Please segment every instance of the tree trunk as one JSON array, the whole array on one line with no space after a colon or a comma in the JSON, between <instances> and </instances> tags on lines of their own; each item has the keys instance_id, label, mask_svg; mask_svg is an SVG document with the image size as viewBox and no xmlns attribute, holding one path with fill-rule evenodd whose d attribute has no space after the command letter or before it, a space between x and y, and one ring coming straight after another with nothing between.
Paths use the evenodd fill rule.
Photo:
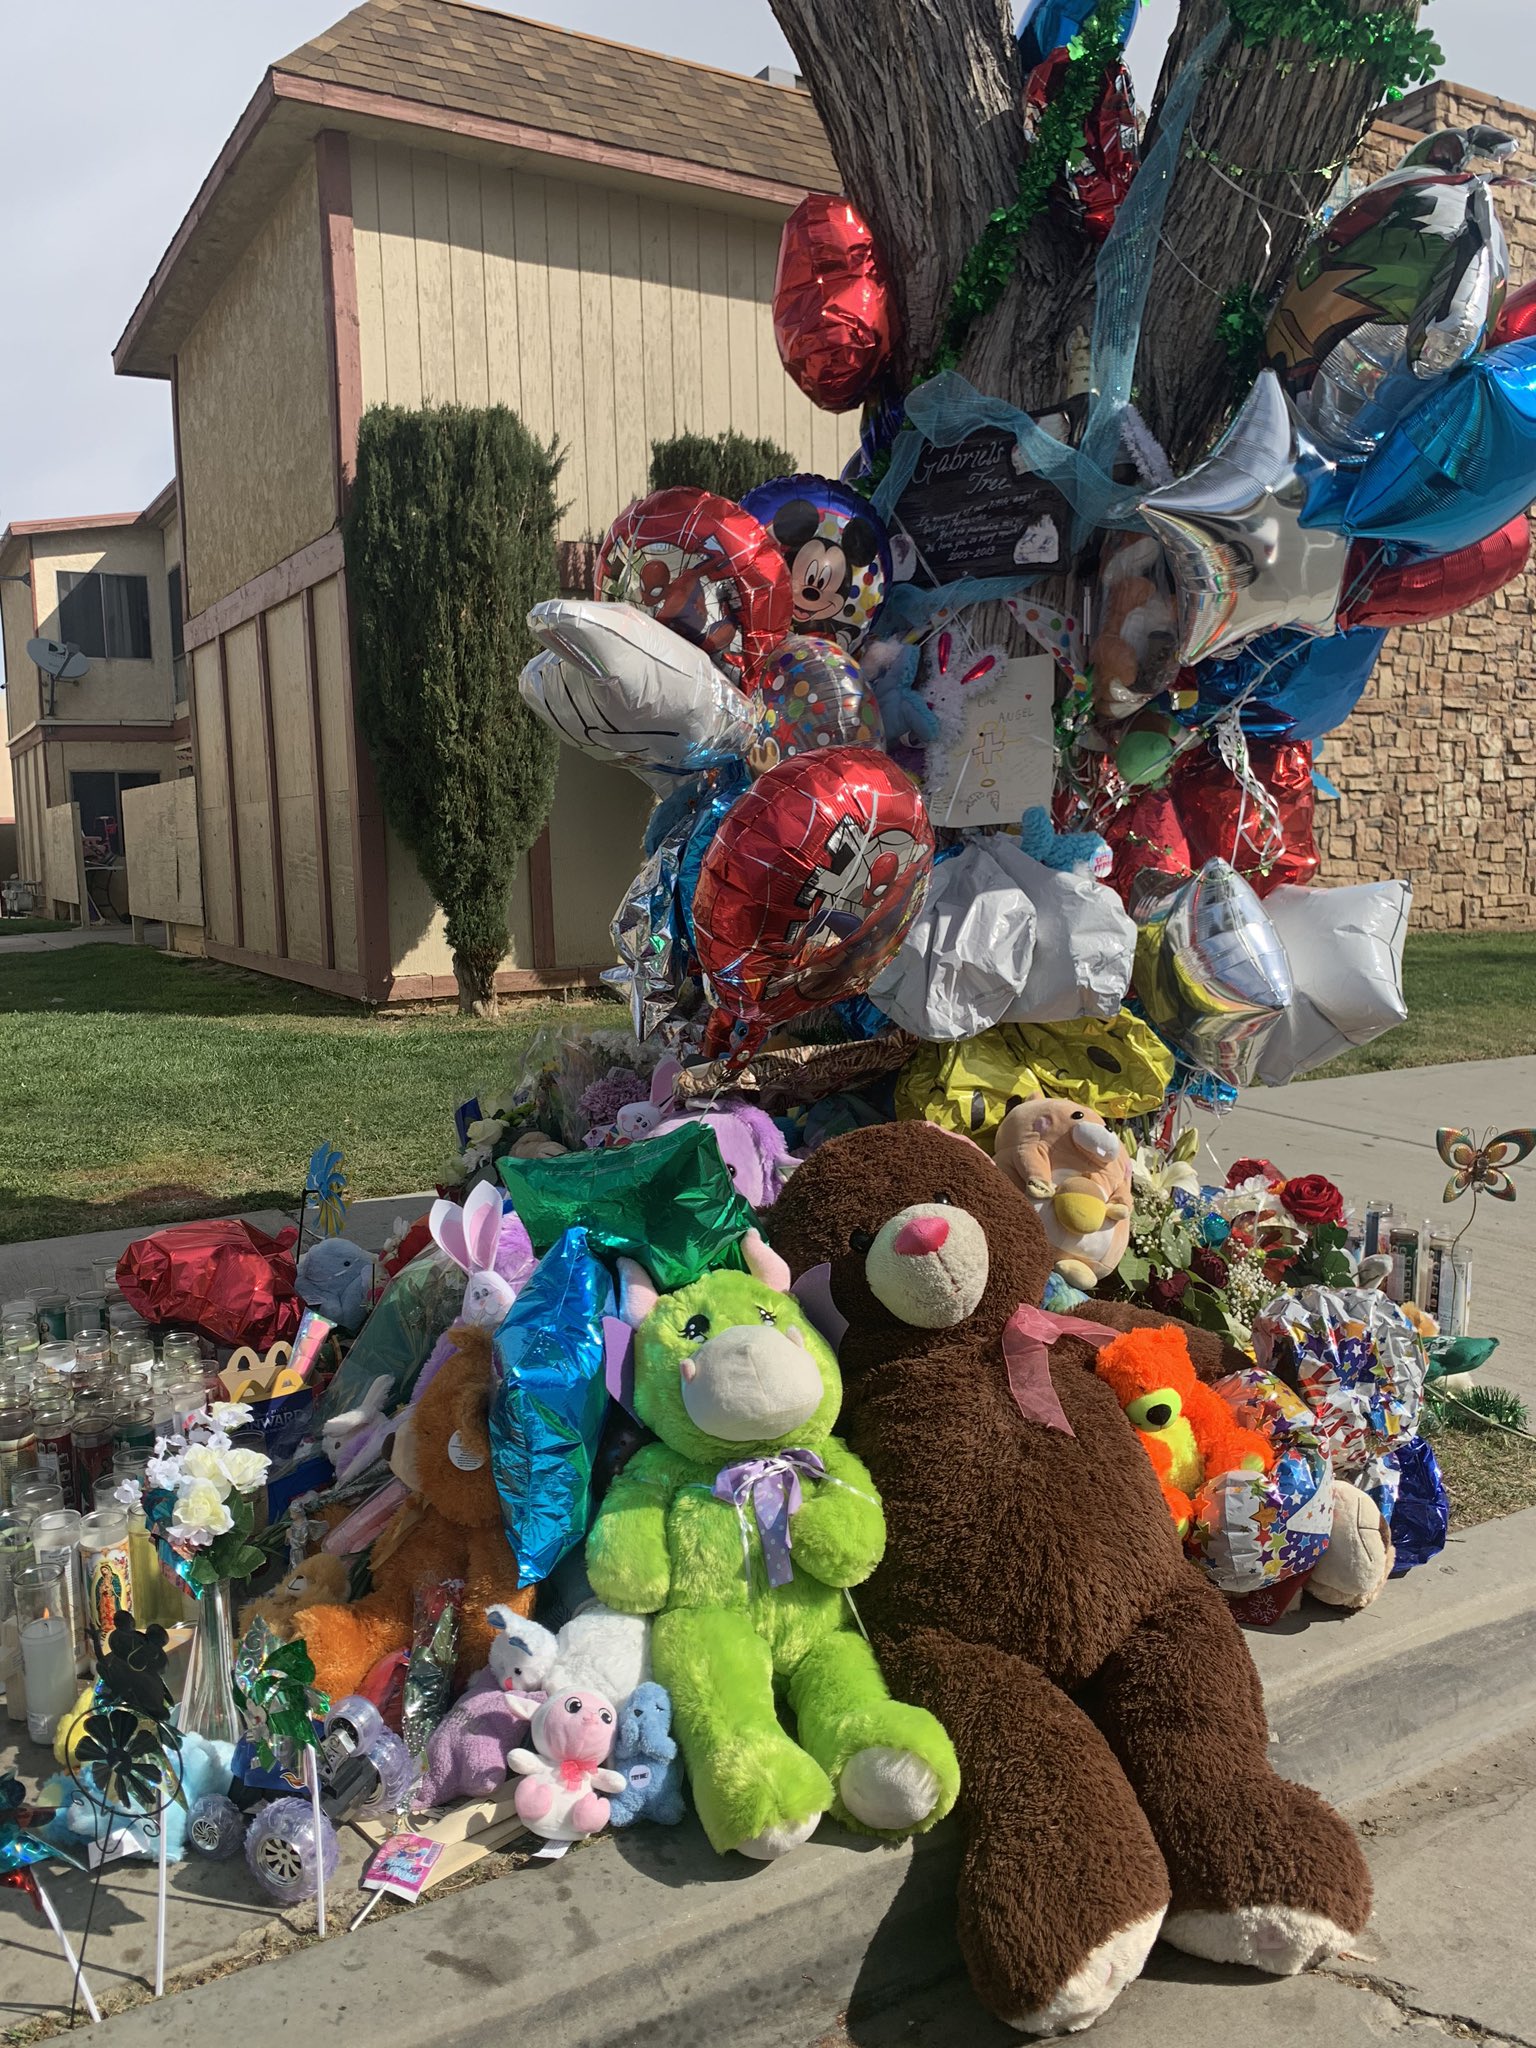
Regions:
<instances>
[{"instance_id":1,"label":"tree trunk","mask_svg":"<svg viewBox=\"0 0 1536 2048\"><path fill-rule=\"evenodd\" d=\"M849 194L870 221L893 276L905 324L895 371L905 384L937 348L953 280L991 212L1010 203L1024 146L1010 0L770 0L812 92ZM1171 192L1138 361L1137 403L1179 468L1206 449L1233 395L1217 323L1221 300L1232 285L1249 282L1264 293L1289 268L1305 230L1305 219L1351 152L1379 95L1372 73L1358 63L1311 70L1296 45L1246 51L1230 32L1207 72ZM982 390L1024 407L1046 407L1062 398L1072 333L1092 315L1093 251L1046 212L1022 241L1018 276L996 309L976 324L958 367ZM1156 94L1149 144L1171 79L1226 12L1223 0L1185 0ZM1358 0L1358 11L1417 15L1417 0ZM1206 152L1226 170L1242 167L1239 192L1206 159Z\"/></svg>"},{"instance_id":2,"label":"tree trunk","mask_svg":"<svg viewBox=\"0 0 1536 2048\"><path fill-rule=\"evenodd\" d=\"M475 951L456 950L453 955L453 966L458 988L459 1013L484 1018L496 1018L499 1014L499 999L495 989L495 975L500 963L500 956L494 959Z\"/></svg>"}]
</instances>

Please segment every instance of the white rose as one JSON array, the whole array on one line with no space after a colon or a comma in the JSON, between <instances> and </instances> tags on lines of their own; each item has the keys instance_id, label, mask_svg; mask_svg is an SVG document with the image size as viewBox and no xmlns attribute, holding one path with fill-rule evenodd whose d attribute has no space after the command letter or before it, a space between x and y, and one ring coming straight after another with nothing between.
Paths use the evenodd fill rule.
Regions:
<instances>
[{"instance_id":1,"label":"white rose","mask_svg":"<svg viewBox=\"0 0 1536 2048\"><path fill-rule=\"evenodd\" d=\"M182 1471L181 1457L177 1455L164 1455L148 1459L145 1468L146 1479L150 1487L174 1492L180 1483Z\"/></svg>"},{"instance_id":2,"label":"white rose","mask_svg":"<svg viewBox=\"0 0 1536 2048\"><path fill-rule=\"evenodd\" d=\"M208 1480L194 1479L182 1492L177 1501L170 1532L172 1541L200 1548L206 1546L233 1526L231 1517L218 1490Z\"/></svg>"},{"instance_id":3,"label":"white rose","mask_svg":"<svg viewBox=\"0 0 1536 2048\"><path fill-rule=\"evenodd\" d=\"M252 1410L247 1403L220 1401L212 1403L209 1412L214 1427L221 1432L230 1433L249 1425L252 1420Z\"/></svg>"},{"instance_id":4,"label":"white rose","mask_svg":"<svg viewBox=\"0 0 1536 2048\"><path fill-rule=\"evenodd\" d=\"M242 1495L251 1494L264 1485L271 1460L264 1454L237 1447L223 1454L222 1462L229 1481L235 1490Z\"/></svg>"},{"instance_id":5,"label":"white rose","mask_svg":"<svg viewBox=\"0 0 1536 2048\"><path fill-rule=\"evenodd\" d=\"M181 1462L184 1486L187 1481L210 1486L221 1503L226 1499L231 1489L232 1480L226 1468L226 1455L208 1445L195 1445L186 1452Z\"/></svg>"}]
</instances>

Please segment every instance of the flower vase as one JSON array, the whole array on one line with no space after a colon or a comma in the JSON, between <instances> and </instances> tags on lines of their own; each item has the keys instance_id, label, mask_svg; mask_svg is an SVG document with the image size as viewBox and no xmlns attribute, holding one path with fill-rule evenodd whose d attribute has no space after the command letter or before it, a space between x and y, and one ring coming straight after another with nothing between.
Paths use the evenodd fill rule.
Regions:
<instances>
[{"instance_id":1,"label":"flower vase","mask_svg":"<svg viewBox=\"0 0 1536 2048\"><path fill-rule=\"evenodd\" d=\"M230 1580L222 1579L204 1588L198 1601L198 1615L192 1639L187 1675L178 1720L182 1732L195 1732L208 1739L233 1744L240 1740L243 1729L233 1690L234 1645Z\"/></svg>"}]
</instances>

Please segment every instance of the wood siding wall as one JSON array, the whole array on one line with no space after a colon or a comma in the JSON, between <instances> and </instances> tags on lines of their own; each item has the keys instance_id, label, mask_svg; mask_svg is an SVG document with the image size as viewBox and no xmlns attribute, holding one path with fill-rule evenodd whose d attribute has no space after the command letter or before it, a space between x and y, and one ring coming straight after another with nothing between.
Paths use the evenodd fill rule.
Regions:
<instances>
[{"instance_id":1,"label":"wood siding wall","mask_svg":"<svg viewBox=\"0 0 1536 2048\"><path fill-rule=\"evenodd\" d=\"M177 357L178 462L186 523L187 605L195 615L330 529L337 515L316 171L311 164L301 173L188 336Z\"/></svg>"},{"instance_id":2,"label":"wood siding wall","mask_svg":"<svg viewBox=\"0 0 1536 2048\"><path fill-rule=\"evenodd\" d=\"M303 979L354 994L362 993L355 886L350 704L344 647L342 577L333 569L307 587L231 625L191 651L190 686L198 765L197 784L204 912L209 948L292 961Z\"/></svg>"},{"instance_id":3,"label":"wood siding wall","mask_svg":"<svg viewBox=\"0 0 1536 2048\"><path fill-rule=\"evenodd\" d=\"M130 916L135 918L203 929L203 910L198 845L197 799L194 778L188 777L123 792L122 805Z\"/></svg>"},{"instance_id":4,"label":"wood siding wall","mask_svg":"<svg viewBox=\"0 0 1536 2048\"><path fill-rule=\"evenodd\" d=\"M561 483L566 537L601 534L617 511L646 487L650 443L682 431L738 430L772 437L806 469L835 475L857 441L857 414L834 417L814 409L782 373L772 334L771 296L779 239L777 219L680 204L598 184L516 171L439 153L352 139L350 147L364 404L507 403L541 437L558 437L567 454Z\"/></svg>"}]
</instances>

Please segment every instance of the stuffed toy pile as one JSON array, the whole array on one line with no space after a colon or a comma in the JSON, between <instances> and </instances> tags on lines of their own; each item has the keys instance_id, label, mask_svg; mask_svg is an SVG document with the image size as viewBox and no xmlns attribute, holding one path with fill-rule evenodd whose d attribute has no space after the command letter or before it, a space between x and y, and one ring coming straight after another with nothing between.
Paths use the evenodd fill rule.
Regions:
<instances>
[{"instance_id":1,"label":"stuffed toy pile","mask_svg":"<svg viewBox=\"0 0 1536 2048\"><path fill-rule=\"evenodd\" d=\"M1039 2036L1088 2026L1139 1972L1156 1938L1199 1957L1288 1975L1360 1934L1370 1913L1370 1878L1351 1828L1313 1792L1273 1771L1259 1678L1224 1599L1185 1558L1152 1466L1095 1363L1094 1325L1155 1328L1163 1319L1119 1304L1084 1303L1081 1323L1038 1310L1053 1254L1031 1202L968 1140L915 1120L834 1138L797 1170L767 1220L770 1239L798 1277L820 1268L841 1319L842 1432L884 1504L886 1551L859 1595L860 1612L890 1683L943 1720L959 1753L966 1846L959 1900L960 1937L979 1996L1012 2026ZM1185 1327L1189 1356L1203 1381L1243 1363L1209 1334ZM667 1566L658 1504L649 1549L659 1594Z\"/></svg>"}]
</instances>

